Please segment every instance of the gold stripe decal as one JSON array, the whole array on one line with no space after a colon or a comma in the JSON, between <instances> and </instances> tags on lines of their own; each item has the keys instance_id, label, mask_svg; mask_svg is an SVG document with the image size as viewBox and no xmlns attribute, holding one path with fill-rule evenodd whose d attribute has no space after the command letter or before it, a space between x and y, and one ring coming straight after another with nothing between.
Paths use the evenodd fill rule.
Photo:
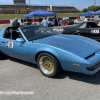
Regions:
<instances>
[{"instance_id":1,"label":"gold stripe decal","mask_svg":"<svg viewBox=\"0 0 100 100\"><path fill-rule=\"evenodd\" d=\"M16 52L24 54L25 54L27 53L16 51L14 52Z\"/></svg>"},{"instance_id":2,"label":"gold stripe decal","mask_svg":"<svg viewBox=\"0 0 100 100\"><path fill-rule=\"evenodd\" d=\"M77 64L73 63L73 65L80 66L80 64Z\"/></svg>"}]
</instances>

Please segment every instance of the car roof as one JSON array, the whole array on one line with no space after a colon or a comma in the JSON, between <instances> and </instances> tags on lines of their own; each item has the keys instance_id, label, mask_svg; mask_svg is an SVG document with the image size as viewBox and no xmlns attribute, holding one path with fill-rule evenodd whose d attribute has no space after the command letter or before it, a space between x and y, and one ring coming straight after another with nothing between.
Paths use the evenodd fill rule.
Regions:
<instances>
[{"instance_id":1,"label":"car roof","mask_svg":"<svg viewBox=\"0 0 100 100\"><path fill-rule=\"evenodd\" d=\"M90 20L88 21L84 21L80 23L83 23L94 22L100 22L100 20Z\"/></svg>"},{"instance_id":2,"label":"car roof","mask_svg":"<svg viewBox=\"0 0 100 100\"><path fill-rule=\"evenodd\" d=\"M100 22L100 20L88 20L90 21L86 21L89 22Z\"/></svg>"}]
</instances>

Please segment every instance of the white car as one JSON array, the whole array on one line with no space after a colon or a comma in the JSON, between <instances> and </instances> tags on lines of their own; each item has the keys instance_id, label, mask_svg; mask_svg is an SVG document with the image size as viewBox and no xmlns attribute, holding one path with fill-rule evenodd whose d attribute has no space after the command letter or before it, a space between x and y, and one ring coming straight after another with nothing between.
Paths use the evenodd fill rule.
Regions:
<instances>
[{"instance_id":1,"label":"white car","mask_svg":"<svg viewBox=\"0 0 100 100\"><path fill-rule=\"evenodd\" d=\"M76 24L83 22L81 19L75 19L74 22Z\"/></svg>"}]
</instances>

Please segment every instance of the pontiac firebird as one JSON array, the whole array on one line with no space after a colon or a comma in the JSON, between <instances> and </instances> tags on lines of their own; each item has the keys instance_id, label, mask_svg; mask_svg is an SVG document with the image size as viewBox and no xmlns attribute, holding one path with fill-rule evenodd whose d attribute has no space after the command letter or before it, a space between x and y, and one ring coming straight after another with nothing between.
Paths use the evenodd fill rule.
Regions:
<instances>
[{"instance_id":1,"label":"pontiac firebird","mask_svg":"<svg viewBox=\"0 0 100 100\"><path fill-rule=\"evenodd\" d=\"M20 59L25 61L37 64L37 65L39 69L42 74L48 77L53 77L59 73L60 73L62 69L68 71L70 71L82 73L90 75L94 74L98 71L100 70L100 43L96 41L85 37L74 35L67 35L59 34L55 32L51 29L39 25L33 26L35 25L29 25L31 26L27 26L11 27L3 28L0 32L0 59L1 59L6 56L5 55Z\"/></svg>"}]
</instances>

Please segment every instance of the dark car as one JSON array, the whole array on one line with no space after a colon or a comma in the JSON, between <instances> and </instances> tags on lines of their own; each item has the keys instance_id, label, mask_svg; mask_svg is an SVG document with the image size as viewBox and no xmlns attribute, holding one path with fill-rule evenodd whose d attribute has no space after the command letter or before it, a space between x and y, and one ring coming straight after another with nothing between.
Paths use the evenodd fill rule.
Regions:
<instances>
[{"instance_id":1,"label":"dark car","mask_svg":"<svg viewBox=\"0 0 100 100\"><path fill-rule=\"evenodd\" d=\"M94 39L98 41L100 41L100 26L98 24L100 21L100 20L95 20L91 21L83 22L73 26L63 28L63 33L61 34L68 34L79 35L87 37Z\"/></svg>"},{"instance_id":2,"label":"dark car","mask_svg":"<svg viewBox=\"0 0 100 100\"><path fill-rule=\"evenodd\" d=\"M69 24L67 25L71 24L74 24L74 21L71 19L65 19L61 22L63 24L61 25Z\"/></svg>"}]
</instances>

